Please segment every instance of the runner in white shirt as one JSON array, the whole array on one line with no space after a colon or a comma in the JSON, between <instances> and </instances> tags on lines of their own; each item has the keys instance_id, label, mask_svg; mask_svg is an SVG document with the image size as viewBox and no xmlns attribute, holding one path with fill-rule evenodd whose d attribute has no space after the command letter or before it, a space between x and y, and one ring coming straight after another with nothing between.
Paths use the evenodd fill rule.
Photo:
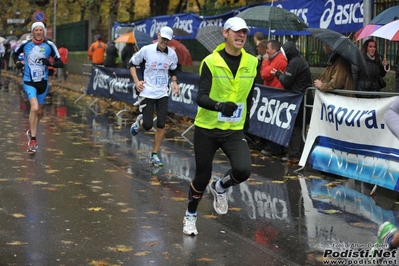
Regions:
<instances>
[{"instance_id":1,"label":"runner in white shirt","mask_svg":"<svg viewBox=\"0 0 399 266\"><path fill-rule=\"evenodd\" d=\"M140 110L141 114L137 117L136 122L131 125L131 132L135 137L141 128L147 131L152 129L153 123L154 107L156 108L157 118L157 125L152 153L150 158L150 162L159 167L163 165L157 154L164 136L165 130L165 122L167 117L168 105L168 97L170 93L169 84L170 86L169 77L171 80L172 94L179 94L180 90L177 81L176 72L178 60L177 56L174 50L168 47L169 42L173 36L173 30L166 26L161 28L158 34L158 42L143 47L136 53L132 57L130 61L130 72L134 81L136 89L140 95ZM145 64L143 80L139 80L137 73L137 69L143 61Z\"/></svg>"}]
</instances>

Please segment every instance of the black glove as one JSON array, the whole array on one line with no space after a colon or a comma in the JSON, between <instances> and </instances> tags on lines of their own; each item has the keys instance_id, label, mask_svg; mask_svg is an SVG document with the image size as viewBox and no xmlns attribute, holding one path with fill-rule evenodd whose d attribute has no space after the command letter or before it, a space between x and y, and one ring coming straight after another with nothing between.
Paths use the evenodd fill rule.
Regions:
<instances>
[{"instance_id":1,"label":"black glove","mask_svg":"<svg viewBox=\"0 0 399 266\"><path fill-rule=\"evenodd\" d=\"M221 112L224 115L230 117L232 116L234 112L238 107L235 103L231 102L218 102L216 105L216 110Z\"/></svg>"},{"instance_id":2,"label":"black glove","mask_svg":"<svg viewBox=\"0 0 399 266\"><path fill-rule=\"evenodd\" d=\"M51 62L46 58L42 58L41 61L43 65L50 66L51 64Z\"/></svg>"},{"instance_id":3,"label":"black glove","mask_svg":"<svg viewBox=\"0 0 399 266\"><path fill-rule=\"evenodd\" d=\"M18 61L16 62L15 63L17 69L21 69L25 66L24 65L22 62Z\"/></svg>"}]
</instances>

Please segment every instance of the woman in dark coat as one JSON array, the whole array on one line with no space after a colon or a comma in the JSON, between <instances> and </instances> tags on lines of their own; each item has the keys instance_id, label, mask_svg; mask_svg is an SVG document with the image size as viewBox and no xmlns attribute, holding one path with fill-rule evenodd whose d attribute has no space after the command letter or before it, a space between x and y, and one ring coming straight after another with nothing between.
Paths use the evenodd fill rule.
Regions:
<instances>
[{"instance_id":1,"label":"woman in dark coat","mask_svg":"<svg viewBox=\"0 0 399 266\"><path fill-rule=\"evenodd\" d=\"M354 68L354 75L353 77L356 91L367 91L380 92L380 90L386 86L382 78L386 75L385 69L388 65L386 60L382 60L377 50L376 43L374 40L368 38L362 46L361 51L365 58L366 62L367 74L355 67ZM374 98L379 97L374 95L359 95L356 97L363 98Z\"/></svg>"}]
</instances>

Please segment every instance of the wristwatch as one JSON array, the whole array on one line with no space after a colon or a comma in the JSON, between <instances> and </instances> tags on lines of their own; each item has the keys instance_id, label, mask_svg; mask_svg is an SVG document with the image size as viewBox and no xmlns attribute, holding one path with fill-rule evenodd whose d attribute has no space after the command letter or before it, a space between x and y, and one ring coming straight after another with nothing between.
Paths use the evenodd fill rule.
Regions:
<instances>
[{"instance_id":1,"label":"wristwatch","mask_svg":"<svg viewBox=\"0 0 399 266\"><path fill-rule=\"evenodd\" d=\"M219 102L218 101L215 105L215 110L219 111L220 109L220 107L221 103Z\"/></svg>"}]
</instances>

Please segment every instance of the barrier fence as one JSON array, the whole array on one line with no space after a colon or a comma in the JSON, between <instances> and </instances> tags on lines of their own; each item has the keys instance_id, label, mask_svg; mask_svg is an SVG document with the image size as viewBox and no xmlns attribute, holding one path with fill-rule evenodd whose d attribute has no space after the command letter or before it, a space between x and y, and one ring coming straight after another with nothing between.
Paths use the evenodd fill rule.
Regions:
<instances>
[{"instance_id":1,"label":"barrier fence","mask_svg":"<svg viewBox=\"0 0 399 266\"><path fill-rule=\"evenodd\" d=\"M305 142L305 147L299 164L302 168L308 165L315 169L366 182L394 190L399 191L399 140L391 133L384 120L384 113L399 94L382 92L364 92L341 90L335 90L331 93L324 93L312 88L307 88L314 91L315 100L312 105L306 104L303 112L304 118L311 108L312 119L306 135L306 125L303 125L302 137ZM307 101L307 92L304 96L299 93L278 89L256 84L253 96L253 104L250 111L250 124L249 133L287 147L294 127L295 120L301 105L302 100ZM100 66L92 66L89 81L84 95L109 98L114 100L123 102L127 105L133 105L136 101L138 96L135 86L128 69L118 68L107 68ZM179 81L180 95L169 95L169 112L195 119L197 108L195 101L198 91L199 75L194 73L178 72L177 76ZM379 97L374 99L343 96L334 93L341 93L365 96L374 96ZM181 134L187 140L185 134L194 126L191 126ZM89 76L88 72L84 72L83 77ZM127 109L119 110L118 115Z\"/></svg>"}]
</instances>

